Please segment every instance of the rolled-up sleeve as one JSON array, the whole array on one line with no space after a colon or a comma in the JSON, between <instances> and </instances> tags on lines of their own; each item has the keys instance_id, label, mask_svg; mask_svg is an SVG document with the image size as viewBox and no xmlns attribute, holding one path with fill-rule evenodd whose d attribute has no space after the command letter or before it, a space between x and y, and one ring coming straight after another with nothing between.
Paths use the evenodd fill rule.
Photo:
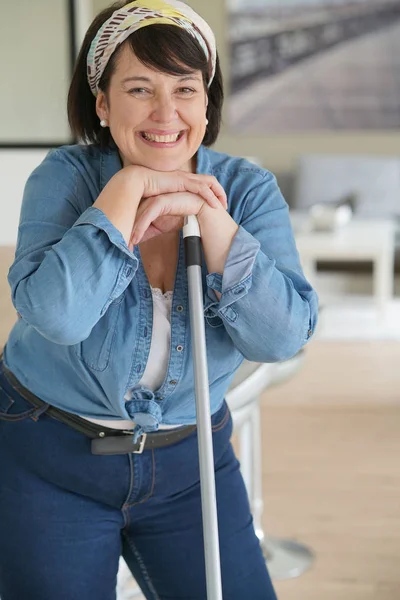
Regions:
<instances>
[{"instance_id":1,"label":"rolled-up sleeve","mask_svg":"<svg viewBox=\"0 0 400 600\"><path fill-rule=\"evenodd\" d=\"M20 219L16 256L8 275L14 307L24 320L46 338L56 343L70 345L77 343L88 337L92 329L110 305L128 286L137 271L138 260L129 250L122 235L99 209L90 206L82 212L82 195L86 193L73 167L54 151L32 174L25 187Z\"/></svg>"},{"instance_id":2,"label":"rolled-up sleeve","mask_svg":"<svg viewBox=\"0 0 400 600\"><path fill-rule=\"evenodd\" d=\"M301 267L290 221L288 207L280 191L275 178L271 173L267 172L246 196L239 227L231 245L224 269L223 274L211 273L207 276L205 311L206 320L211 327L224 326L237 347L249 361L273 362L290 358L311 338L317 324L318 300L316 293L305 278ZM215 291L221 294L219 300Z\"/></svg>"}]
</instances>

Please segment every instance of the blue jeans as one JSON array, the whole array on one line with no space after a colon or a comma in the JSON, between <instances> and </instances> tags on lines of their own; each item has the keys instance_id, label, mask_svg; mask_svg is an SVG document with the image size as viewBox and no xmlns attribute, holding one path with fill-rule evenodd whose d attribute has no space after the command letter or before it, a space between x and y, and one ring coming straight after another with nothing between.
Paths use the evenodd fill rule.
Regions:
<instances>
[{"instance_id":1,"label":"blue jeans","mask_svg":"<svg viewBox=\"0 0 400 600\"><path fill-rule=\"evenodd\" d=\"M34 418L23 414L33 408L6 380L0 364L0 600L114 600L119 558L122 554L146 598L164 600L206 600L197 440L196 433L170 447L119 456L97 456L91 454L89 438L46 414ZM274 592L253 526L246 491L230 441L233 423L226 403L212 418L224 600L277 600ZM4 420L4 416L18 415L14 421Z\"/></svg>"}]
</instances>

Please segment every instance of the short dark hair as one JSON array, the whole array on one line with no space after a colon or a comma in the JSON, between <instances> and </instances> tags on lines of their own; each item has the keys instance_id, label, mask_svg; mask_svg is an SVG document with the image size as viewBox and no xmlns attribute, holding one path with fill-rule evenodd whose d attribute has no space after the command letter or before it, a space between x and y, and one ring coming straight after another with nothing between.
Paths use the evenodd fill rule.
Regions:
<instances>
[{"instance_id":1,"label":"short dark hair","mask_svg":"<svg viewBox=\"0 0 400 600\"><path fill-rule=\"evenodd\" d=\"M222 75L218 55L215 76L208 89L209 74L208 61L198 41L185 30L174 25L155 24L150 27L144 27L133 33L112 55L99 82L100 89L107 94L111 77L115 69L119 53L124 45L128 44L138 59L148 67L173 75L183 75L199 69L202 73L204 86L208 94L207 118L209 122L202 142L206 147L214 144L218 136L221 124L223 99L224 99ZM86 143L100 144L103 148L111 143L112 138L109 128L101 128L96 111L96 100L91 91L87 78L86 60L91 43L100 27L109 19L115 10L127 3L117 2L101 12L95 17L86 34L76 62L68 95L68 119L73 135Z\"/></svg>"}]
</instances>

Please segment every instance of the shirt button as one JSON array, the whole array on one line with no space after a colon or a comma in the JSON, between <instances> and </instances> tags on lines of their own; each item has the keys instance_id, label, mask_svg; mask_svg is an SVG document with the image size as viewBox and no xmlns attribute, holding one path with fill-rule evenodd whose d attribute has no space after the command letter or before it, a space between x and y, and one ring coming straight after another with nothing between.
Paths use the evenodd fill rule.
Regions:
<instances>
[{"instance_id":1,"label":"shirt button","mask_svg":"<svg viewBox=\"0 0 400 600\"><path fill-rule=\"evenodd\" d=\"M239 287L235 289L237 290L234 290L234 294L237 295L241 294L241 293L246 289L242 286Z\"/></svg>"},{"instance_id":2,"label":"shirt button","mask_svg":"<svg viewBox=\"0 0 400 600\"><path fill-rule=\"evenodd\" d=\"M176 385L177 383L177 381L175 380L170 380L169 383L171 385Z\"/></svg>"},{"instance_id":3,"label":"shirt button","mask_svg":"<svg viewBox=\"0 0 400 600\"><path fill-rule=\"evenodd\" d=\"M178 345L176 348L176 349L178 352L182 352L183 351L183 347L182 345Z\"/></svg>"},{"instance_id":4,"label":"shirt button","mask_svg":"<svg viewBox=\"0 0 400 600\"><path fill-rule=\"evenodd\" d=\"M182 312L183 311L183 307L182 305L178 305L176 309L178 312Z\"/></svg>"},{"instance_id":5,"label":"shirt button","mask_svg":"<svg viewBox=\"0 0 400 600\"><path fill-rule=\"evenodd\" d=\"M310 329L308 332L308 337L311 337L313 333L314 332Z\"/></svg>"},{"instance_id":6,"label":"shirt button","mask_svg":"<svg viewBox=\"0 0 400 600\"><path fill-rule=\"evenodd\" d=\"M128 267L126 271L126 276L127 278L131 276L132 272L132 268L130 267Z\"/></svg>"}]
</instances>

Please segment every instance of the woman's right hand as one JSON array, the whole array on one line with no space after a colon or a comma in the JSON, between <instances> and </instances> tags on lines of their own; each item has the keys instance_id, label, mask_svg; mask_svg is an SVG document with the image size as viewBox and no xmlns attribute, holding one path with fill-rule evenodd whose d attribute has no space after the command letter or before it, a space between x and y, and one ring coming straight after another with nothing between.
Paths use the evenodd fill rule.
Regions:
<instances>
[{"instance_id":1,"label":"woman's right hand","mask_svg":"<svg viewBox=\"0 0 400 600\"><path fill-rule=\"evenodd\" d=\"M129 244L133 225L135 221L137 210L141 200L170 193L187 192L197 195L214 208L221 206L227 209L227 201L225 192L215 177L208 175L196 174L180 171L163 172L132 165L122 169L114 175L104 188L92 206L101 210L111 222L122 234L127 244Z\"/></svg>"},{"instance_id":2,"label":"woman's right hand","mask_svg":"<svg viewBox=\"0 0 400 600\"><path fill-rule=\"evenodd\" d=\"M141 175L144 186L143 198L158 196L169 193L188 192L195 194L205 200L211 206L217 208L221 205L226 209L227 207L227 200L225 192L218 180L213 176L202 174L195 174L179 170L167 172L157 171L144 167L133 167L135 174L137 169Z\"/></svg>"}]
</instances>

